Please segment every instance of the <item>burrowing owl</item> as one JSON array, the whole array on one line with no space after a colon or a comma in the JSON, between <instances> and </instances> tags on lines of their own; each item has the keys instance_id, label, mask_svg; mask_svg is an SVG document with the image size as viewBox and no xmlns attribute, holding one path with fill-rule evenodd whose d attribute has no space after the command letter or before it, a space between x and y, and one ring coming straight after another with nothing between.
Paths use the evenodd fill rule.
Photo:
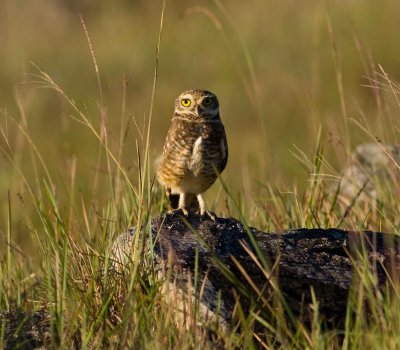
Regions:
<instances>
[{"instance_id":1,"label":"burrowing owl","mask_svg":"<svg viewBox=\"0 0 400 350\"><path fill-rule=\"evenodd\" d=\"M197 197L201 216L206 214L213 218L207 211L202 195L215 181L226 165L228 156L228 150L225 132L219 113L219 104L216 96L211 92L204 90L189 90L180 94L175 103L175 109L170 128L167 135L162 154L156 162L157 176L160 183L165 186L167 193L179 195L178 208L187 216L188 212L189 198Z\"/></svg>"}]
</instances>

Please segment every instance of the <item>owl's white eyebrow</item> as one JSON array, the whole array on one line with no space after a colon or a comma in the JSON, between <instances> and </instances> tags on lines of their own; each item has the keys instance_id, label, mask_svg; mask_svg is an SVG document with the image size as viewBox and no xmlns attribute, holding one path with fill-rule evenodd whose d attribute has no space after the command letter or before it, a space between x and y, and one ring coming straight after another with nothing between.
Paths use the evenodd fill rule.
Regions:
<instances>
[{"instance_id":1,"label":"owl's white eyebrow","mask_svg":"<svg viewBox=\"0 0 400 350\"><path fill-rule=\"evenodd\" d=\"M180 98L183 99L190 99L191 100L192 99L192 95L184 95Z\"/></svg>"}]
</instances>

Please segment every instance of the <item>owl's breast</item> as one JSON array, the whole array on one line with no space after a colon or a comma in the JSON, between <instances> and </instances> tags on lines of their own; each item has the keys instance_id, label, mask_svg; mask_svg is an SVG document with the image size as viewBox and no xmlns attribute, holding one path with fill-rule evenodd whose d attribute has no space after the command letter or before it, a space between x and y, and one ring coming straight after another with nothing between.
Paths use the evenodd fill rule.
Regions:
<instances>
[{"instance_id":1,"label":"owl's breast","mask_svg":"<svg viewBox=\"0 0 400 350\"><path fill-rule=\"evenodd\" d=\"M161 183L178 191L193 193L202 193L214 183L217 178L217 173L222 172L223 168L221 165L226 154L225 150L221 146L226 139L223 126L216 123L194 123L181 121L180 123L173 122L169 131L164 147L164 151L159 163L157 171L158 178Z\"/></svg>"}]
</instances>

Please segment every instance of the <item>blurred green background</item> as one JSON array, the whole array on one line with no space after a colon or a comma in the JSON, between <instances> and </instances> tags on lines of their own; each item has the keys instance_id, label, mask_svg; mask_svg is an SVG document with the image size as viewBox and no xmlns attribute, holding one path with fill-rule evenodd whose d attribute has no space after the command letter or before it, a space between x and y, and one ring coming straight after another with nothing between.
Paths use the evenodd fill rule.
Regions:
<instances>
[{"instance_id":1,"label":"blurred green background","mask_svg":"<svg viewBox=\"0 0 400 350\"><path fill-rule=\"evenodd\" d=\"M190 88L206 88L216 93L220 101L222 118L227 130L230 158L224 176L231 193L244 193L245 198L261 200L267 183L285 190L296 184L300 191L306 187L310 173L294 155L298 146L311 160L316 148L318 131L321 127L321 141L327 161L332 165L331 174L335 175L344 164L351 149L359 143L371 141L371 137L350 120L360 120L372 130L373 135L386 142L396 142L399 110L391 101L390 94L367 87L380 71L378 64L395 80L400 78L399 42L400 22L400 2L395 0L377 1L326 1L314 0L294 1L239 1L178 0L167 2L160 50L158 75L151 131L151 158L160 153L173 111L174 100L181 91ZM127 129L121 162L135 183L137 177L136 143L143 146L141 130L148 123L162 1L45 0L39 1L2 0L0 6L0 147L0 196L3 212L1 218L8 218L8 191L14 206L13 215L17 237L23 238L23 212L32 210L21 205L26 185L39 186L44 171L33 159L32 147L17 125L23 125L31 141L42 156L59 192L69 188L74 161L76 166L74 206L79 206L80 201L106 203L109 193L107 186L107 164L103 158L104 178L99 178L97 188L93 188L94 174L97 164L99 144L91 131L75 120L76 113L55 90L41 88L37 81L38 67L47 73L79 107L98 129L101 118L99 107L101 100L94 66L80 15L86 24L99 69L109 144L112 151L118 153L122 115L126 115L123 130ZM205 197L210 204L218 190L217 185ZM60 195L62 205L68 207L71 203Z\"/></svg>"}]
</instances>

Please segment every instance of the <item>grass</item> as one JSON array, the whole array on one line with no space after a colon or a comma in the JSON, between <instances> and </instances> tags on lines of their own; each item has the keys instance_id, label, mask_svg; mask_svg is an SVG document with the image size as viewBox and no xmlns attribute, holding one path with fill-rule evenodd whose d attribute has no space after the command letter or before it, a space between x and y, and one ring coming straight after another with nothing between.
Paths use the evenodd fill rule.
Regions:
<instances>
[{"instance_id":1,"label":"grass","mask_svg":"<svg viewBox=\"0 0 400 350\"><path fill-rule=\"evenodd\" d=\"M336 177L352 146L362 142L396 142L398 135L399 86L389 74L396 75L398 67L391 43L396 41L397 2L381 4L344 4L310 1L300 5L293 2L276 6L256 2L244 7L241 2L224 3L216 0L202 5L150 4L110 6L103 2L97 7L84 6L80 20L72 5L27 6L20 10L11 0L2 4L5 21L0 22L0 30L9 33L0 63L1 80L0 113L0 192L2 216L0 230L3 243L0 252L0 309L25 311L44 310L50 314L52 347L68 348L77 342L84 348L109 348L184 349L213 347L207 334L195 327L185 328L174 321L174 306L165 302L160 291L160 283L154 275L151 252L143 255L143 244L147 237L151 218L165 211L167 206L162 190L154 181L153 159L160 150L172 110L172 101L179 92L195 83L216 91L221 100L222 118L227 128L230 151L229 165L221 181L208 193L207 201L220 215L231 216L268 232L301 227L337 227L345 229L399 232L399 201L395 190L374 208L355 201L347 211L324 191ZM282 316L283 305L278 305L270 320L258 319L268 331L261 337L254 337L252 327L256 316L242 314L242 331L216 334L226 348L311 349L399 349L399 287L394 281L390 293L380 292L365 260L356 270L355 285L350 298L345 330L325 330L318 314L318 300L313 303L314 318L310 328L299 323L289 324ZM114 238L132 225L148 227L135 238L134 263L121 277L110 274L109 250ZM26 33L33 32L37 40L16 36L18 26ZM366 314L365 299L371 312Z\"/></svg>"}]
</instances>

